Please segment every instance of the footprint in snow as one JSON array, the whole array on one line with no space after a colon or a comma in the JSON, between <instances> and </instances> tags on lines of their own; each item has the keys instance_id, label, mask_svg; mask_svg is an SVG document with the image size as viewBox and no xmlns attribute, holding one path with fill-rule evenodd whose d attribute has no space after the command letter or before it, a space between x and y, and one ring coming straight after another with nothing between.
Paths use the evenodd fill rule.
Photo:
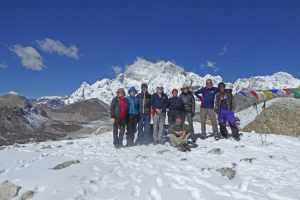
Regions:
<instances>
[{"instance_id":1,"label":"footprint in snow","mask_svg":"<svg viewBox=\"0 0 300 200\"><path fill-rule=\"evenodd\" d=\"M163 185L163 180L159 177L156 178L156 183L158 187L162 187Z\"/></svg>"},{"instance_id":2,"label":"footprint in snow","mask_svg":"<svg viewBox=\"0 0 300 200\"><path fill-rule=\"evenodd\" d=\"M161 194L160 193L156 188L152 188L150 191L150 197L155 200L161 200L162 198Z\"/></svg>"}]
</instances>

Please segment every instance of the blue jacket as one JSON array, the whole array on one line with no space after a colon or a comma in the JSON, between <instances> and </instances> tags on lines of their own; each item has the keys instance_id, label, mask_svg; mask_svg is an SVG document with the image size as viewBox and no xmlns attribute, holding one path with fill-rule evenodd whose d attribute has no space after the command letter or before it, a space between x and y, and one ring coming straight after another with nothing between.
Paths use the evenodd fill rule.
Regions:
<instances>
[{"instance_id":1,"label":"blue jacket","mask_svg":"<svg viewBox=\"0 0 300 200\"><path fill-rule=\"evenodd\" d=\"M157 93L154 93L151 98L151 107L154 109L162 109L162 112L166 112L166 110L168 106L168 98L166 94L162 93L160 97Z\"/></svg>"},{"instance_id":2,"label":"blue jacket","mask_svg":"<svg viewBox=\"0 0 300 200\"><path fill-rule=\"evenodd\" d=\"M201 99L201 108L209 108L213 109L214 107L214 99L216 94L219 90L218 88L214 87L210 88L204 87L194 93L197 98ZM202 97L199 95L202 94Z\"/></svg>"},{"instance_id":3,"label":"blue jacket","mask_svg":"<svg viewBox=\"0 0 300 200\"><path fill-rule=\"evenodd\" d=\"M134 96L131 96L127 97L127 100L129 105L129 109L128 114L131 115L139 115L139 98L136 96L132 97Z\"/></svg>"},{"instance_id":4,"label":"blue jacket","mask_svg":"<svg viewBox=\"0 0 300 200\"><path fill-rule=\"evenodd\" d=\"M184 107L182 99L178 97L172 97L170 98L169 99L169 110L168 114L171 116L181 115L183 113L184 109Z\"/></svg>"}]
</instances>

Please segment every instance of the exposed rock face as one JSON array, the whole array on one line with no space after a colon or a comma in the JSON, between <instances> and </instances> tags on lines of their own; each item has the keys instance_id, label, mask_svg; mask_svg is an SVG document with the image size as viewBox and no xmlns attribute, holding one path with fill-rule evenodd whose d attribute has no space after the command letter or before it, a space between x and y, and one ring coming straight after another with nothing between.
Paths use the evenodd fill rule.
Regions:
<instances>
[{"instance_id":1,"label":"exposed rock face","mask_svg":"<svg viewBox=\"0 0 300 200\"><path fill-rule=\"evenodd\" d=\"M48 126L47 127L47 123L51 123L52 121L47 115L47 113L42 109L34 106L24 97L12 94L8 94L0 97L0 145L9 145L15 143L25 143L31 141L33 137L35 140L40 141L50 139L54 140L62 136L62 134Z\"/></svg>"},{"instance_id":2,"label":"exposed rock face","mask_svg":"<svg viewBox=\"0 0 300 200\"><path fill-rule=\"evenodd\" d=\"M61 120L73 121L88 122L98 120L107 120L110 118L109 111L109 105L97 99L93 98L88 100L77 102L73 104L61 107L62 108L56 109L46 109L48 114L53 118Z\"/></svg>"},{"instance_id":3,"label":"exposed rock face","mask_svg":"<svg viewBox=\"0 0 300 200\"><path fill-rule=\"evenodd\" d=\"M263 110L261 114L252 122L245 127L242 131L254 131L258 133L271 133L287 135L295 136L299 136L300 134L299 124L300 120L300 99L287 98L274 103L269 107Z\"/></svg>"}]
</instances>

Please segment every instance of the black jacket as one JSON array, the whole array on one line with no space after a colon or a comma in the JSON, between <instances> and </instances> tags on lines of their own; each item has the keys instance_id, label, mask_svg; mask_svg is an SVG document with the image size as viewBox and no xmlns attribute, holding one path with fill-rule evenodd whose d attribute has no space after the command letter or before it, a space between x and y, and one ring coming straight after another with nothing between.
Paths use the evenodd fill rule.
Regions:
<instances>
[{"instance_id":1,"label":"black jacket","mask_svg":"<svg viewBox=\"0 0 300 200\"><path fill-rule=\"evenodd\" d=\"M186 113L190 113L195 114L195 102L194 95L190 90L188 93L184 93L182 92L179 97L181 98L184 106L184 110Z\"/></svg>"},{"instance_id":2,"label":"black jacket","mask_svg":"<svg viewBox=\"0 0 300 200\"><path fill-rule=\"evenodd\" d=\"M166 110L168 106L168 99L167 95L163 93L160 95L159 95L156 93L155 92L152 96L151 101L151 107L154 109L162 109L162 112L166 112Z\"/></svg>"},{"instance_id":3,"label":"black jacket","mask_svg":"<svg viewBox=\"0 0 300 200\"><path fill-rule=\"evenodd\" d=\"M120 118L120 109L118 97L114 97L112 100L110 109L111 117L112 118ZM129 104L126 98L124 98L125 102L126 110L125 108L126 112L126 116L128 116L129 106Z\"/></svg>"},{"instance_id":4,"label":"black jacket","mask_svg":"<svg viewBox=\"0 0 300 200\"><path fill-rule=\"evenodd\" d=\"M172 97L168 99L169 103L169 110L168 114L171 116L181 115L182 114L184 110L184 106L181 98L177 97Z\"/></svg>"},{"instance_id":5,"label":"black jacket","mask_svg":"<svg viewBox=\"0 0 300 200\"><path fill-rule=\"evenodd\" d=\"M219 113L222 108L221 105L221 96L224 96L224 101L228 101L225 103L227 103L228 109L229 110L232 112L234 112L235 107L235 103L234 98L231 91L233 90L225 90L225 92L223 93L219 92L215 95L215 99L214 106L216 112Z\"/></svg>"}]
</instances>

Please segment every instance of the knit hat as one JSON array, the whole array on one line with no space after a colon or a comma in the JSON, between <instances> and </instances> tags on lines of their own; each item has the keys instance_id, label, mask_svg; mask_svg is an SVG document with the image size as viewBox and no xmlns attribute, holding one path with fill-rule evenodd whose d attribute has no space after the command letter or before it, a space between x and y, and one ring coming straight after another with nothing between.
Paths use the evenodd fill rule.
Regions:
<instances>
[{"instance_id":1,"label":"knit hat","mask_svg":"<svg viewBox=\"0 0 300 200\"><path fill-rule=\"evenodd\" d=\"M123 88L119 88L117 91L117 94L122 93L125 95L125 92Z\"/></svg>"},{"instance_id":2,"label":"knit hat","mask_svg":"<svg viewBox=\"0 0 300 200\"><path fill-rule=\"evenodd\" d=\"M132 87L128 90L128 94L131 94L129 93L134 92L136 94L139 92L134 88L136 87Z\"/></svg>"},{"instance_id":3,"label":"knit hat","mask_svg":"<svg viewBox=\"0 0 300 200\"><path fill-rule=\"evenodd\" d=\"M141 89L145 89L143 88L148 89L148 85L146 83L142 83L141 85Z\"/></svg>"},{"instance_id":4,"label":"knit hat","mask_svg":"<svg viewBox=\"0 0 300 200\"><path fill-rule=\"evenodd\" d=\"M225 83L221 82L218 84L218 88L223 87L225 88L226 87Z\"/></svg>"},{"instance_id":5,"label":"knit hat","mask_svg":"<svg viewBox=\"0 0 300 200\"><path fill-rule=\"evenodd\" d=\"M178 93L178 91L175 87L172 91L172 95L175 91L176 92Z\"/></svg>"}]
</instances>

